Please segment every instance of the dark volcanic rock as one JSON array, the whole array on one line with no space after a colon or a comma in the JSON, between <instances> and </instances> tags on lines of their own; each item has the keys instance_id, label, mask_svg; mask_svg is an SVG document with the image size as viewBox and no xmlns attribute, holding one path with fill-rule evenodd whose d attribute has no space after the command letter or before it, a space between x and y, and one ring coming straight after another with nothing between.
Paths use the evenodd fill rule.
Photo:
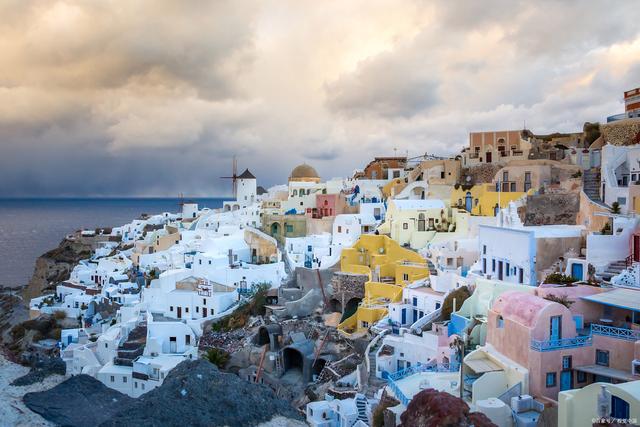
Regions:
<instances>
[{"instance_id":1,"label":"dark volcanic rock","mask_svg":"<svg viewBox=\"0 0 640 427\"><path fill-rule=\"evenodd\" d=\"M184 361L169 373L162 386L134 399L108 388L98 381L86 375L75 376L48 391L26 394L23 399L27 407L50 421L65 426L254 426L278 416L301 421L301 416L287 401L279 399L271 389L263 385L249 383L232 374L220 372L214 365L204 360Z\"/></svg>"},{"instance_id":2,"label":"dark volcanic rock","mask_svg":"<svg viewBox=\"0 0 640 427\"><path fill-rule=\"evenodd\" d=\"M263 385L249 383L232 374L220 372L214 365L204 360L184 361L169 373L162 386L143 395L124 411L100 425L110 426L253 426L279 415L287 418L302 419L301 415L285 401L278 398L271 389Z\"/></svg>"},{"instance_id":3,"label":"dark volcanic rock","mask_svg":"<svg viewBox=\"0 0 640 427\"><path fill-rule=\"evenodd\" d=\"M57 374L60 375L65 375L66 371L66 365L62 359L56 357L54 358L48 358L37 361L35 365L30 372L25 375L14 380L10 385L17 386L24 386L33 384L41 381L48 376Z\"/></svg>"},{"instance_id":4,"label":"dark volcanic rock","mask_svg":"<svg viewBox=\"0 0 640 427\"><path fill-rule=\"evenodd\" d=\"M134 399L107 387L97 380L87 375L78 375L69 379L47 391L25 394L23 400L26 406L46 419L62 426L95 426L109 419L118 412L129 406Z\"/></svg>"}]
</instances>

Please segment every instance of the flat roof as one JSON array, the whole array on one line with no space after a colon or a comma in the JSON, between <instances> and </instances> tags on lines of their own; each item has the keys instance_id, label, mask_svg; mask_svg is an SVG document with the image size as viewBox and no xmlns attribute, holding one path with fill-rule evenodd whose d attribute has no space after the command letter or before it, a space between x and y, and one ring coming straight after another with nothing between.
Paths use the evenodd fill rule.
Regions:
<instances>
[{"instance_id":1,"label":"flat roof","mask_svg":"<svg viewBox=\"0 0 640 427\"><path fill-rule=\"evenodd\" d=\"M575 370L611 378L613 379L625 381L634 381L638 379L635 377L629 372L608 367L604 366L596 365L586 365L584 366L579 366L574 368Z\"/></svg>"},{"instance_id":2,"label":"flat roof","mask_svg":"<svg viewBox=\"0 0 640 427\"><path fill-rule=\"evenodd\" d=\"M624 288L619 288L609 291L582 297L582 299L604 305L636 311L640 312L640 290L636 290Z\"/></svg>"},{"instance_id":3,"label":"flat roof","mask_svg":"<svg viewBox=\"0 0 640 427\"><path fill-rule=\"evenodd\" d=\"M495 371L501 371L503 370L499 365L487 358L483 358L479 359L473 359L463 362L469 367L476 373L483 373Z\"/></svg>"}]
</instances>

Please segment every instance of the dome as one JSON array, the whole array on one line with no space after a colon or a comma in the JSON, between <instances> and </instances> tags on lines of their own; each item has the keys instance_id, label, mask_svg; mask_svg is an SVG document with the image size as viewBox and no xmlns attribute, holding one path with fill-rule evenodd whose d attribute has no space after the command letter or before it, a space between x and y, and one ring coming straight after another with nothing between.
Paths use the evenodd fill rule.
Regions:
<instances>
[{"instance_id":1,"label":"dome","mask_svg":"<svg viewBox=\"0 0 640 427\"><path fill-rule=\"evenodd\" d=\"M294 168L291 173L289 179L292 180L319 180L320 178L316 170L312 166L305 164L301 164Z\"/></svg>"}]
</instances>

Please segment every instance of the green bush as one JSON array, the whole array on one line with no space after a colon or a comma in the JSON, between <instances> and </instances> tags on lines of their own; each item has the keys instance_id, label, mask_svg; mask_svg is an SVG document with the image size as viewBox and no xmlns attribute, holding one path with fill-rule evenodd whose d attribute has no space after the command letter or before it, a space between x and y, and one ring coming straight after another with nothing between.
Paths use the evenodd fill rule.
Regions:
<instances>
[{"instance_id":1,"label":"green bush","mask_svg":"<svg viewBox=\"0 0 640 427\"><path fill-rule=\"evenodd\" d=\"M545 278L544 283L551 284L570 284L575 282L579 280L571 276L566 275L559 273L551 273Z\"/></svg>"},{"instance_id":2,"label":"green bush","mask_svg":"<svg viewBox=\"0 0 640 427\"><path fill-rule=\"evenodd\" d=\"M224 350L217 348L211 348L206 351L205 358L211 363L222 369L226 365L230 358L229 353Z\"/></svg>"}]
</instances>

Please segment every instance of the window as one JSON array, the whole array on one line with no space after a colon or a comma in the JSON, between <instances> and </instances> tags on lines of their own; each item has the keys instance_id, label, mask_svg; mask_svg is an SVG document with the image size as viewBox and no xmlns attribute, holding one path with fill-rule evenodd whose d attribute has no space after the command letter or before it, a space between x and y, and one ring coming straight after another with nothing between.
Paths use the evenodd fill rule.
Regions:
<instances>
[{"instance_id":1,"label":"window","mask_svg":"<svg viewBox=\"0 0 640 427\"><path fill-rule=\"evenodd\" d=\"M291 233L293 232L293 226L288 224L286 225L285 226L286 232Z\"/></svg>"},{"instance_id":2,"label":"window","mask_svg":"<svg viewBox=\"0 0 640 427\"><path fill-rule=\"evenodd\" d=\"M504 171L503 174L503 181L507 181L509 180L508 175L508 171Z\"/></svg>"},{"instance_id":3,"label":"window","mask_svg":"<svg viewBox=\"0 0 640 427\"><path fill-rule=\"evenodd\" d=\"M500 315L498 315L497 318L497 328L504 328L504 318Z\"/></svg>"},{"instance_id":4,"label":"window","mask_svg":"<svg viewBox=\"0 0 640 427\"><path fill-rule=\"evenodd\" d=\"M173 312L173 306L170 306L170 311Z\"/></svg>"},{"instance_id":5,"label":"window","mask_svg":"<svg viewBox=\"0 0 640 427\"><path fill-rule=\"evenodd\" d=\"M550 372L546 374L546 387L548 388L555 387L556 385L556 372Z\"/></svg>"},{"instance_id":6,"label":"window","mask_svg":"<svg viewBox=\"0 0 640 427\"><path fill-rule=\"evenodd\" d=\"M435 308L436 310L440 308L441 307L441 303L440 302L436 302L435 304Z\"/></svg>"},{"instance_id":7,"label":"window","mask_svg":"<svg viewBox=\"0 0 640 427\"><path fill-rule=\"evenodd\" d=\"M494 259L492 259L492 271L495 272L496 270L496 260Z\"/></svg>"},{"instance_id":8,"label":"window","mask_svg":"<svg viewBox=\"0 0 640 427\"><path fill-rule=\"evenodd\" d=\"M189 311L189 307L185 307L185 312L188 313Z\"/></svg>"},{"instance_id":9,"label":"window","mask_svg":"<svg viewBox=\"0 0 640 427\"><path fill-rule=\"evenodd\" d=\"M110 380L111 382L115 382L115 377L114 376L110 376Z\"/></svg>"},{"instance_id":10,"label":"window","mask_svg":"<svg viewBox=\"0 0 640 427\"><path fill-rule=\"evenodd\" d=\"M577 371L577 382L579 383L583 383L587 381L587 376L585 372L581 371Z\"/></svg>"},{"instance_id":11,"label":"window","mask_svg":"<svg viewBox=\"0 0 640 427\"><path fill-rule=\"evenodd\" d=\"M618 204L621 205L626 205L626 197L618 197L617 200Z\"/></svg>"},{"instance_id":12,"label":"window","mask_svg":"<svg viewBox=\"0 0 640 427\"><path fill-rule=\"evenodd\" d=\"M206 298L203 298L203 305L206 305Z\"/></svg>"},{"instance_id":13,"label":"window","mask_svg":"<svg viewBox=\"0 0 640 427\"><path fill-rule=\"evenodd\" d=\"M145 390L145 383L141 383L141 386L142 390Z\"/></svg>"},{"instance_id":14,"label":"window","mask_svg":"<svg viewBox=\"0 0 640 427\"><path fill-rule=\"evenodd\" d=\"M413 297L412 300L412 304L414 307L417 306L418 299L416 298L418 297Z\"/></svg>"},{"instance_id":15,"label":"window","mask_svg":"<svg viewBox=\"0 0 640 427\"><path fill-rule=\"evenodd\" d=\"M525 180L525 182L529 182L530 184L531 180L531 172L525 172L524 182Z\"/></svg>"},{"instance_id":16,"label":"window","mask_svg":"<svg viewBox=\"0 0 640 427\"><path fill-rule=\"evenodd\" d=\"M408 229L408 223L403 223L403 229L406 230Z\"/></svg>"},{"instance_id":17,"label":"window","mask_svg":"<svg viewBox=\"0 0 640 427\"><path fill-rule=\"evenodd\" d=\"M609 366L609 351L596 349L596 359L595 363L598 365L603 366Z\"/></svg>"},{"instance_id":18,"label":"window","mask_svg":"<svg viewBox=\"0 0 640 427\"><path fill-rule=\"evenodd\" d=\"M409 280L409 276L408 273L403 273L403 280L407 281Z\"/></svg>"},{"instance_id":19,"label":"window","mask_svg":"<svg viewBox=\"0 0 640 427\"><path fill-rule=\"evenodd\" d=\"M338 226L337 229L338 233L341 233L342 231L342 226Z\"/></svg>"},{"instance_id":20,"label":"window","mask_svg":"<svg viewBox=\"0 0 640 427\"><path fill-rule=\"evenodd\" d=\"M138 386L138 382L134 382L134 388L136 388L137 390Z\"/></svg>"},{"instance_id":21,"label":"window","mask_svg":"<svg viewBox=\"0 0 640 427\"><path fill-rule=\"evenodd\" d=\"M486 254L487 248L487 246L485 245L483 245L483 254Z\"/></svg>"},{"instance_id":22,"label":"window","mask_svg":"<svg viewBox=\"0 0 640 427\"><path fill-rule=\"evenodd\" d=\"M510 265L508 261L506 264L505 270L506 272L506 276L510 276Z\"/></svg>"},{"instance_id":23,"label":"window","mask_svg":"<svg viewBox=\"0 0 640 427\"><path fill-rule=\"evenodd\" d=\"M510 185L510 191L512 192L516 192L516 184L515 182L511 182Z\"/></svg>"},{"instance_id":24,"label":"window","mask_svg":"<svg viewBox=\"0 0 640 427\"><path fill-rule=\"evenodd\" d=\"M185 334L185 344L187 345L191 345L191 336L187 334L186 336Z\"/></svg>"},{"instance_id":25,"label":"window","mask_svg":"<svg viewBox=\"0 0 640 427\"><path fill-rule=\"evenodd\" d=\"M122 381L123 379L123 383L127 383L127 377L125 376L123 376Z\"/></svg>"},{"instance_id":26,"label":"window","mask_svg":"<svg viewBox=\"0 0 640 427\"><path fill-rule=\"evenodd\" d=\"M563 356L562 363L562 368L566 370L567 369L571 369L572 367L572 357L570 356Z\"/></svg>"}]
</instances>

